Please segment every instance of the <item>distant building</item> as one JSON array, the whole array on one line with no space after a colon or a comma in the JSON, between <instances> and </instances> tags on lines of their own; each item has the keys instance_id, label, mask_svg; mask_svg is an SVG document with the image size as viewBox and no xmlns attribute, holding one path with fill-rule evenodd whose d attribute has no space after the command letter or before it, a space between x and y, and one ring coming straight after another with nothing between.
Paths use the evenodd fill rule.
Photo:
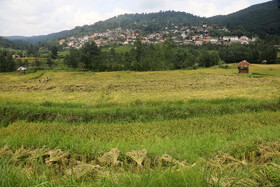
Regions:
<instances>
[{"instance_id":1,"label":"distant building","mask_svg":"<svg viewBox=\"0 0 280 187\"><path fill-rule=\"evenodd\" d=\"M63 45L64 44L66 40L65 39L61 39L60 41L59 39L59 45Z\"/></svg>"},{"instance_id":2,"label":"distant building","mask_svg":"<svg viewBox=\"0 0 280 187\"><path fill-rule=\"evenodd\" d=\"M217 44L218 43L218 39L216 38L211 38L210 41L211 44Z\"/></svg>"},{"instance_id":3,"label":"distant building","mask_svg":"<svg viewBox=\"0 0 280 187\"><path fill-rule=\"evenodd\" d=\"M72 47L74 44L74 42L72 41L70 42L68 42L67 45L68 47Z\"/></svg>"},{"instance_id":4,"label":"distant building","mask_svg":"<svg viewBox=\"0 0 280 187\"><path fill-rule=\"evenodd\" d=\"M229 42L239 42L240 41L238 37L239 36L224 36L223 39L224 41Z\"/></svg>"},{"instance_id":5,"label":"distant building","mask_svg":"<svg viewBox=\"0 0 280 187\"><path fill-rule=\"evenodd\" d=\"M195 41L195 45L199 46L203 45L203 41L201 40L197 40L199 41Z\"/></svg>"},{"instance_id":6,"label":"distant building","mask_svg":"<svg viewBox=\"0 0 280 187\"><path fill-rule=\"evenodd\" d=\"M184 30L181 35L181 36L184 40L186 38L186 34Z\"/></svg>"},{"instance_id":7,"label":"distant building","mask_svg":"<svg viewBox=\"0 0 280 187\"><path fill-rule=\"evenodd\" d=\"M206 43L209 43L211 39L210 36L206 36L204 39L205 44Z\"/></svg>"},{"instance_id":8,"label":"distant building","mask_svg":"<svg viewBox=\"0 0 280 187\"><path fill-rule=\"evenodd\" d=\"M248 44L249 38L245 36L241 36L239 40L240 40L241 44Z\"/></svg>"}]
</instances>

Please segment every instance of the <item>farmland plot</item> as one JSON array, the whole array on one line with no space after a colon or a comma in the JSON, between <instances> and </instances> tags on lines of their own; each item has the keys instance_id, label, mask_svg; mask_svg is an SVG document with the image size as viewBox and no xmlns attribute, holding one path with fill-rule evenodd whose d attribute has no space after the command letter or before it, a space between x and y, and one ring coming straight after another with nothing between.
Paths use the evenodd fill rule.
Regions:
<instances>
[{"instance_id":1,"label":"farmland plot","mask_svg":"<svg viewBox=\"0 0 280 187\"><path fill-rule=\"evenodd\" d=\"M237 70L232 66L228 69L211 68L207 69L151 72L69 72L41 71L24 75L13 73L2 73L0 77L0 163L0 186L21 185L25 186L36 185L54 186L58 185L151 186L172 186L247 185L252 186L259 185L280 186L280 65L251 65L249 74L236 74ZM38 81L49 77L53 80L47 82Z\"/></svg>"}]
</instances>

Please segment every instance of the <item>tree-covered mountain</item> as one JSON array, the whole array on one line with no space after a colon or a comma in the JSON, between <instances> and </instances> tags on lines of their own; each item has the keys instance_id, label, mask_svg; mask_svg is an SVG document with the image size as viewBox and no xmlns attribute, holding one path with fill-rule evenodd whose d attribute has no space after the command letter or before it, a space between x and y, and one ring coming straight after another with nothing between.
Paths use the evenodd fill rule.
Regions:
<instances>
[{"instance_id":1,"label":"tree-covered mountain","mask_svg":"<svg viewBox=\"0 0 280 187\"><path fill-rule=\"evenodd\" d=\"M92 25L86 25L81 27L77 27L63 35L69 36L74 35L82 35L91 33L96 32L102 32L108 29L112 29L120 27L124 29L131 29L136 30L141 33L142 32L151 33L159 31L165 28L165 27L169 27L173 25L177 25L179 26L191 24L196 24L200 22L206 22L206 18L202 18L188 13L183 12L169 11L161 11L157 13L128 14L126 14L114 17L107 20L98 22Z\"/></svg>"},{"instance_id":2,"label":"tree-covered mountain","mask_svg":"<svg viewBox=\"0 0 280 187\"><path fill-rule=\"evenodd\" d=\"M55 39L61 35L65 34L66 33L70 31L66 30L64 31L62 31L57 33L53 33L46 35L32 36L28 37L22 36L9 36L3 37L3 38L13 41L20 41L18 40L25 42L31 43L33 44L39 42L49 41Z\"/></svg>"},{"instance_id":3,"label":"tree-covered mountain","mask_svg":"<svg viewBox=\"0 0 280 187\"><path fill-rule=\"evenodd\" d=\"M280 9L278 6L278 2L277 0L273 0L265 3L254 5L250 7L231 14L224 16L217 16L209 18L208 17L208 21L215 22L224 25L231 30L237 29L240 28L244 28L246 31L263 36L267 34L275 34L279 35L280 33Z\"/></svg>"},{"instance_id":4,"label":"tree-covered mountain","mask_svg":"<svg viewBox=\"0 0 280 187\"><path fill-rule=\"evenodd\" d=\"M231 31L240 29L244 31L245 30L255 35L256 34L262 36L269 34L280 35L280 9L278 6L277 0L273 0L265 3L255 5L234 13L224 16L217 16L206 18L199 17L185 12L167 11L161 11L157 13L128 14L117 16L104 21L100 21L92 25L87 25L75 27L74 29L68 31L64 31L47 35L27 37L5 37L6 39L13 40L21 40L32 43L55 40L72 36L80 36L92 34L95 32L102 32L111 29L122 27L122 29L131 29L135 30L139 33L149 33L156 32L168 27L175 25L179 26L184 25L195 25L199 23L217 23L225 26L231 30Z\"/></svg>"},{"instance_id":5,"label":"tree-covered mountain","mask_svg":"<svg viewBox=\"0 0 280 187\"><path fill-rule=\"evenodd\" d=\"M17 36L3 37L10 40L20 40L25 41L31 43L41 42L54 40L71 36L81 36L91 34L95 32L102 32L108 29L112 29L120 27L124 29L130 29L137 30L140 32L146 32L150 33L159 31L165 27L173 25L178 25L195 24L202 21L206 22L206 18L202 18L188 13L183 12L169 11L161 11L157 13L128 14L120 15L106 20L104 21L100 21L92 25L77 26L73 29L68 31L68 30L50 34L46 35L26 37L22 36Z\"/></svg>"},{"instance_id":6,"label":"tree-covered mountain","mask_svg":"<svg viewBox=\"0 0 280 187\"><path fill-rule=\"evenodd\" d=\"M258 4L228 15L224 16L216 16L208 18L204 18L192 15L184 12L168 11L161 11L157 13L129 14L122 15L108 19L108 20L98 22L92 25L86 25L81 27L77 27L59 36L63 37L76 36L81 36L86 34L90 34L94 32L102 32L108 29L113 29L118 27L122 27L124 29L131 29L136 30L140 33L151 33L159 31L165 28L174 25L180 26L185 25L195 25L199 23L217 23L225 26L232 31L235 30L242 29L255 35L256 34L262 36L269 34L273 34L280 35L280 8L278 8L278 4L277 0L273 0L265 3Z\"/></svg>"},{"instance_id":7,"label":"tree-covered mountain","mask_svg":"<svg viewBox=\"0 0 280 187\"><path fill-rule=\"evenodd\" d=\"M7 39L0 37L0 47L5 48L21 49L25 49L27 46L29 44L21 40L17 40L11 41Z\"/></svg>"}]
</instances>

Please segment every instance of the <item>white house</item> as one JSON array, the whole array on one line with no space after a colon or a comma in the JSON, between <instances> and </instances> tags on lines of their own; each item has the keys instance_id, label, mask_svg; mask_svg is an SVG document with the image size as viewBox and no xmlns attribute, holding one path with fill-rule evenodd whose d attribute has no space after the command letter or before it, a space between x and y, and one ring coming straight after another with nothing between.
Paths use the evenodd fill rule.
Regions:
<instances>
[{"instance_id":1,"label":"white house","mask_svg":"<svg viewBox=\"0 0 280 187\"><path fill-rule=\"evenodd\" d=\"M211 44L217 44L218 43L218 39L216 38L211 38L210 41Z\"/></svg>"},{"instance_id":2,"label":"white house","mask_svg":"<svg viewBox=\"0 0 280 187\"><path fill-rule=\"evenodd\" d=\"M245 36L241 36L239 40L240 40L241 44L248 44L249 38Z\"/></svg>"},{"instance_id":3,"label":"white house","mask_svg":"<svg viewBox=\"0 0 280 187\"><path fill-rule=\"evenodd\" d=\"M87 35L86 34L83 38L84 41L88 41L89 40L89 36Z\"/></svg>"},{"instance_id":4,"label":"white house","mask_svg":"<svg viewBox=\"0 0 280 187\"><path fill-rule=\"evenodd\" d=\"M224 36L223 39L224 41L233 42L239 42L239 40L238 36Z\"/></svg>"},{"instance_id":5,"label":"white house","mask_svg":"<svg viewBox=\"0 0 280 187\"><path fill-rule=\"evenodd\" d=\"M61 39L60 41L59 39L59 45L63 45L66 40L65 39Z\"/></svg>"}]
</instances>

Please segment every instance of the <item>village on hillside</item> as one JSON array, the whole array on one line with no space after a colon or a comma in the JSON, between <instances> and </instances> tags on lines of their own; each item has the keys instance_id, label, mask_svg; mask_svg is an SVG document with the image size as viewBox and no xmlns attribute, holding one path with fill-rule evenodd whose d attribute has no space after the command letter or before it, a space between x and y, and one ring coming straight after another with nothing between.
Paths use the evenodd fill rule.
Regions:
<instances>
[{"instance_id":1,"label":"village on hillside","mask_svg":"<svg viewBox=\"0 0 280 187\"><path fill-rule=\"evenodd\" d=\"M165 27L163 31L145 35L142 35L131 29L123 29L120 27L112 30L108 30L105 32L97 32L90 35L85 35L81 37L77 37L71 36L71 37L59 40L59 45L62 45L66 49L74 48L79 49L87 42L93 40L99 46L123 45L127 45L132 44L139 38L143 44L160 44L164 42L167 38L171 38L175 43L180 45L187 44L202 45L205 43L218 44L222 44L226 45L231 43L235 43L248 44L251 42L255 41L255 38L249 38L246 36L237 37L239 36L227 36L213 37L209 35L209 31L216 29L227 32L229 30L224 27L220 27L216 25L210 26L206 24L195 26L183 26L181 27L174 25L171 27Z\"/></svg>"}]
</instances>

